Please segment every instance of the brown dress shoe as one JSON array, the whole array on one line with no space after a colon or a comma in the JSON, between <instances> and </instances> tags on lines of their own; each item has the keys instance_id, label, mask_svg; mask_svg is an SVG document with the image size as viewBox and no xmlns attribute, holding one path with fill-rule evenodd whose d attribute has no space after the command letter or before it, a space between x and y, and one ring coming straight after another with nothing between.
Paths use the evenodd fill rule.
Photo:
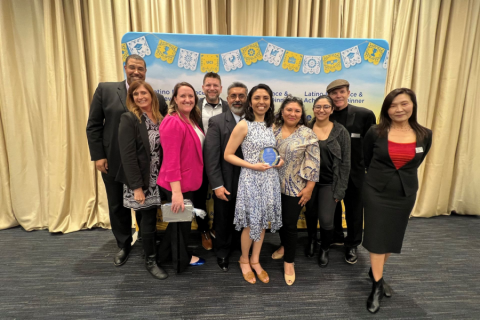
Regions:
<instances>
[{"instance_id":1,"label":"brown dress shoe","mask_svg":"<svg viewBox=\"0 0 480 320\"><path fill-rule=\"evenodd\" d=\"M211 250L212 248L212 242L211 238L209 234L209 232L202 232L201 235L202 245L205 250Z\"/></svg>"}]
</instances>

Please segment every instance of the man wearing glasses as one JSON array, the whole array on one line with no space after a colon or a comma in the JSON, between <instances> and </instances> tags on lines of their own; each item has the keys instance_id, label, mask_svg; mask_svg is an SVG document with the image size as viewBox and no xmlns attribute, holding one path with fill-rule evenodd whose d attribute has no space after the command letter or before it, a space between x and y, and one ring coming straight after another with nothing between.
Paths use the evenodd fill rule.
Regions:
<instances>
[{"instance_id":1,"label":"man wearing glasses","mask_svg":"<svg viewBox=\"0 0 480 320\"><path fill-rule=\"evenodd\" d=\"M366 133L372 125L376 124L376 118L374 114L371 110L361 107L354 106L348 103L348 99L350 96L349 84L348 80L338 79L327 85L327 93L333 101L334 107L334 111L330 118L343 125L349 133L351 141L351 167L347 190L344 199L346 221L347 223L347 236L344 238L342 222L342 208L341 203L337 204L334 221L335 229L335 233L333 244L341 245L343 242L345 247L345 261L350 264L355 264L357 261L357 247L362 243L363 215L362 188L365 175L365 168L363 156L363 140Z\"/></svg>"}]
</instances>

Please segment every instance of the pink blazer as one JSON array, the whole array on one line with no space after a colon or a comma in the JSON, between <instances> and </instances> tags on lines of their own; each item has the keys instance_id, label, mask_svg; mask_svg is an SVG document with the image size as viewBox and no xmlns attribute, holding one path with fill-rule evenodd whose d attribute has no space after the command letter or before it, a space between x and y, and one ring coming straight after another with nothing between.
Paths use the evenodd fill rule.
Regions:
<instances>
[{"instance_id":1,"label":"pink blazer","mask_svg":"<svg viewBox=\"0 0 480 320\"><path fill-rule=\"evenodd\" d=\"M192 126L182 121L177 114L166 116L161 123L159 128L161 145L163 149L163 160L157 180L157 184L171 192L170 182L180 181L182 193L198 190L202 184L203 172L203 156L200 139Z\"/></svg>"}]
</instances>

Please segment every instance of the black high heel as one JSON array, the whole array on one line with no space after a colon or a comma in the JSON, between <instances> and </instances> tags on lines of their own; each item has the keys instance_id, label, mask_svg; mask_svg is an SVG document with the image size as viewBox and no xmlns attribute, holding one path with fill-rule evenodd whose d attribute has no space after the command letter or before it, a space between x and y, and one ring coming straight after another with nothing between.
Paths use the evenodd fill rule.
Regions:
<instances>
[{"instance_id":1,"label":"black high heel","mask_svg":"<svg viewBox=\"0 0 480 320\"><path fill-rule=\"evenodd\" d=\"M373 278L372 289L372 290L367 300L367 310L372 313L375 313L379 311L380 307L380 302L382 299L384 294L383 279L382 277L379 281L375 281Z\"/></svg>"}]
</instances>

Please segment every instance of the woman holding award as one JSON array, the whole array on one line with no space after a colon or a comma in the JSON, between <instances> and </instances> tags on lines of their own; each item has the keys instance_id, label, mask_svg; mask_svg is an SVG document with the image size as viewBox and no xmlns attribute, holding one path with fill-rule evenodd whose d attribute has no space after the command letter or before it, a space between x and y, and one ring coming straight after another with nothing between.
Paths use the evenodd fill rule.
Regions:
<instances>
[{"instance_id":1,"label":"woman holding award","mask_svg":"<svg viewBox=\"0 0 480 320\"><path fill-rule=\"evenodd\" d=\"M148 272L157 279L165 279L169 275L156 263L156 243L155 239L157 215L157 208L161 203L160 192L156 182L162 161L162 150L159 137L159 127L163 118L159 110L159 102L151 86L143 81L136 81L130 85L127 95L127 107L130 112L123 113L120 119L118 135L121 160L121 167L116 177L118 181L124 183L123 206L134 210L142 215L141 226L143 239L142 243L145 254L145 265Z\"/></svg>"},{"instance_id":2,"label":"woman holding award","mask_svg":"<svg viewBox=\"0 0 480 320\"><path fill-rule=\"evenodd\" d=\"M261 282L268 283L269 279L267 272L260 266L259 257L266 229L271 223L271 231L274 232L282 226L281 214L281 197L279 176L276 168L282 166L283 161L276 156L269 164L264 162L271 160L266 156L276 153L275 147L276 143L272 128L274 120L274 106L272 90L266 84L259 84L251 89L248 95L245 119L238 123L232 133L224 154L225 160L241 168L238 187L234 223L239 231L243 228L241 236L241 248L242 254L239 262L244 279L248 282L254 284L256 280L253 269ZM241 144L244 160L236 156L235 152ZM252 254L249 260L249 252L253 243Z\"/></svg>"},{"instance_id":3,"label":"woman holding award","mask_svg":"<svg viewBox=\"0 0 480 320\"><path fill-rule=\"evenodd\" d=\"M182 82L175 85L169 107L168 114L162 122L159 128L164 157L157 182L164 190L167 196L167 201L171 201L172 212L185 211L184 199L192 199L193 192L200 188L202 182L203 166L202 147L205 137L198 125L201 120L199 110L197 106L198 98L193 87L188 83ZM203 265L206 260L189 254L187 249L189 236L191 228L191 221L183 222L169 223L165 232L164 239L160 244L159 251L160 261L166 260L171 254L174 267L178 272L184 271L187 266Z\"/></svg>"},{"instance_id":4,"label":"woman holding award","mask_svg":"<svg viewBox=\"0 0 480 320\"><path fill-rule=\"evenodd\" d=\"M316 243L317 223L320 220L320 228L321 246L319 252L318 261L319 267L326 267L329 262L329 249L333 239L334 227L334 216L337 203L343 199L347 188L350 170L350 153L351 151L349 134L346 128L337 122L328 120L333 111L333 103L330 97L325 95L320 95L314 102L313 110L315 118L309 124L316 136L320 150L320 178L313 191L312 200L308 202L305 213L308 235L308 244L306 252L307 257L313 257L314 253L314 244Z\"/></svg>"},{"instance_id":5,"label":"woman holding award","mask_svg":"<svg viewBox=\"0 0 480 320\"><path fill-rule=\"evenodd\" d=\"M272 258L277 259L284 258L284 277L287 285L292 285L295 280L294 262L297 242L297 224L300 213L306 203L310 200L315 184L319 180L320 166L320 152L315 133L309 128L305 126L307 122L306 116L302 100L288 95L283 102L276 116L274 131L278 150L285 163L279 171L281 187L282 219L283 225L280 230L281 247L273 253Z\"/></svg>"}]
</instances>

